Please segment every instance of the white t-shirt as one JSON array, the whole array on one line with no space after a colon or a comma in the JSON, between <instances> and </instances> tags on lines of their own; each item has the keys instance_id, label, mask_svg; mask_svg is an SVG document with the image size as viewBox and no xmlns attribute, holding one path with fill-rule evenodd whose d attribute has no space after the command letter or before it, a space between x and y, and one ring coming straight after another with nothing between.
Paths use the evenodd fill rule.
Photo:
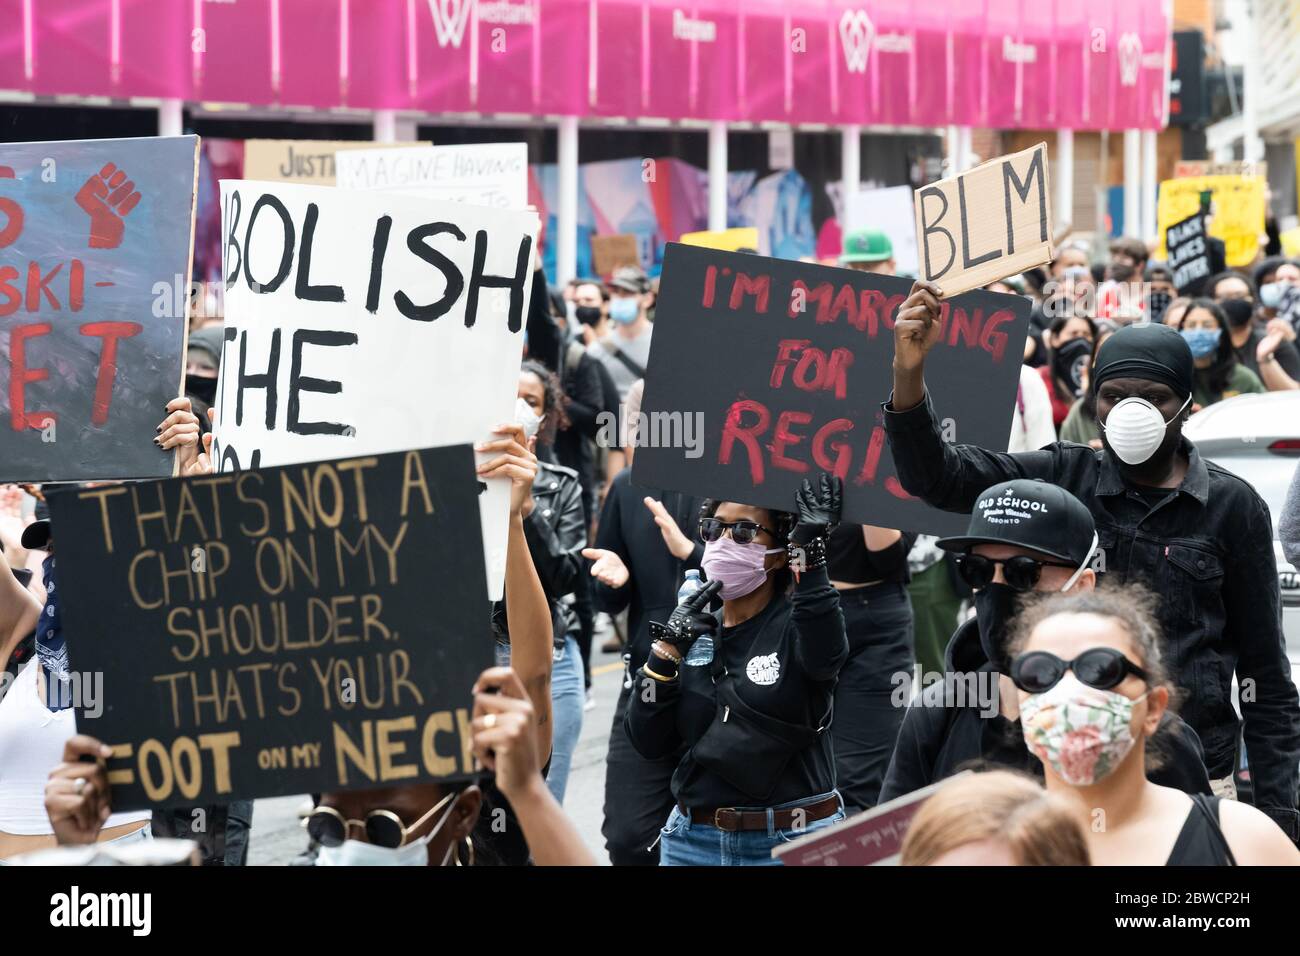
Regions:
<instances>
[{"instance_id":1,"label":"white t-shirt","mask_svg":"<svg viewBox=\"0 0 1300 956\"><path fill-rule=\"evenodd\" d=\"M51 712L39 698L36 679L41 664L34 658L18 675L13 685L0 703L0 832L15 835L53 835L53 830L44 806L44 791L50 772L62 761L65 742L76 733L75 712L71 708ZM107 829L152 818L151 811L113 813L103 825Z\"/></svg>"}]
</instances>

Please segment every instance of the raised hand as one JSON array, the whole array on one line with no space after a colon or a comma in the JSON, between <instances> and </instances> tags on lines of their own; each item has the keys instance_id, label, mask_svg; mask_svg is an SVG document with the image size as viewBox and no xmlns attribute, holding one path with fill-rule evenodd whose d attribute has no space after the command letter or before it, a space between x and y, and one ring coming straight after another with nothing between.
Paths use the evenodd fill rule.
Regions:
<instances>
[{"instance_id":1,"label":"raised hand","mask_svg":"<svg viewBox=\"0 0 1300 956\"><path fill-rule=\"evenodd\" d=\"M933 283L916 280L909 295L900 308L894 327L895 350L894 365L896 369L912 370L921 368L928 353L941 336L940 313L941 290Z\"/></svg>"},{"instance_id":2,"label":"raised hand","mask_svg":"<svg viewBox=\"0 0 1300 956\"><path fill-rule=\"evenodd\" d=\"M698 637L715 632L718 626L717 618L708 610L708 605L721 588L721 581L709 581L703 587L691 594L679 604L665 624L649 623L649 634L653 640L660 640L673 645L683 656Z\"/></svg>"},{"instance_id":3,"label":"raised hand","mask_svg":"<svg viewBox=\"0 0 1300 956\"><path fill-rule=\"evenodd\" d=\"M48 817L59 845L81 845L94 843L104 823L110 815L109 787L104 762L112 753L112 749L88 735L74 735L65 742L62 762L51 771L45 789L44 801ZM82 762L82 755L94 757L95 762Z\"/></svg>"},{"instance_id":4,"label":"raised hand","mask_svg":"<svg viewBox=\"0 0 1300 956\"><path fill-rule=\"evenodd\" d=\"M823 472L815 485L805 478L795 496L797 522L791 534L791 541L797 544L805 544L815 538L825 538L839 524L842 499L842 481L837 477Z\"/></svg>"},{"instance_id":5,"label":"raised hand","mask_svg":"<svg viewBox=\"0 0 1300 956\"><path fill-rule=\"evenodd\" d=\"M688 559L694 548L693 543L681 530L674 519L661 502L648 496L643 499L644 504L651 512L668 549L672 555L680 560Z\"/></svg>"},{"instance_id":6,"label":"raised hand","mask_svg":"<svg viewBox=\"0 0 1300 956\"><path fill-rule=\"evenodd\" d=\"M538 469L536 456L527 449L528 440L521 425L510 423L496 426L493 430L495 434L505 436L474 446L479 453L500 453L477 468L478 475L483 479L508 478L511 482L511 514L527 518L535 507L531 492Z\"/></svg>"},{"instance_id":7,"label":"raised hand","mask_svg":"<svg viewBox=\"0 0 1300 956\"><path fill-rule=\"evenodd\" d=\"M136 206L142 197L135 187L135 183L127 178L127 174L109 162L99 172L89 178L76 195L75 202L91 217L89 247L99 249L112 249L120 246L124 233L124 219Z\"/></svg>"}]
</instances>

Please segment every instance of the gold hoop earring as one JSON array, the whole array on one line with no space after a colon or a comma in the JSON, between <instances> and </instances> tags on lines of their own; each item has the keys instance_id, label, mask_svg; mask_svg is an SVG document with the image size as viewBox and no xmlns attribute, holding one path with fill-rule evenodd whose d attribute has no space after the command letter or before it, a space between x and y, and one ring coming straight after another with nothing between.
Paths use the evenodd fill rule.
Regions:
<instances>
[{"instance_id":1,"label":"gold hoop earring","mask_svg":"<svg viewBox=\"0 0 1300 956\"><path fill-rule=\"evenodd\" d=\"M468 863L461 863L461 854L458 852L454 854L455 866L474 866L475 856L474 847L469 835L464 838L464 842L467 850Z\"/></svg>"}]
</instances>

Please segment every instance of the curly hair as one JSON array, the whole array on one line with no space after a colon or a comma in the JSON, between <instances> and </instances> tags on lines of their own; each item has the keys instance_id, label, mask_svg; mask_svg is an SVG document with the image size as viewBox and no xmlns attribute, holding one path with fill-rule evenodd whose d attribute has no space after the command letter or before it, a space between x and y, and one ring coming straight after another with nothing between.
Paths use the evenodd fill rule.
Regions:
<instances>
[{"instance_id":1,"label":"curly hair","mask_svg":"<svg viewBox=\"0 0 1300 956\"><path fill-rule=\"evenodd\" d=\"M777 547L785 547L797 521L797 516L792 513L766 508L771 518ZM773 571L773 582L777 594L786 594L793 584L793 573L787 566ZM697 516L701 519L713 516L726 499L705 499ZM691 537L696 529L692 529L686 533Z\"/></svg>"},{"instance_id":2,"label":"curly hair","mask_svg":"<svg viewBox=\"0 0 1300 956\"><path fill-rule=\"evenodd\" d=\"M568 398L564 392L558 377L544 365L534 359L525 359L520 367L521 374L527 373L537 377L543 387L543 418L537 437L539 445L553 445L557 431L569 427L570 423L566 409Z\"/></svg>"}]
</instances>

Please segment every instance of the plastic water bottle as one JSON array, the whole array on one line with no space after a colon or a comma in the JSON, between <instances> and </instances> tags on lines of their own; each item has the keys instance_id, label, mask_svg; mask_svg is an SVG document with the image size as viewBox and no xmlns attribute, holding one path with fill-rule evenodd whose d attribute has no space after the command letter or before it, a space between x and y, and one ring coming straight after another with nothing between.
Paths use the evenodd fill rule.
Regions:
<instances>
[{"instance_id":1,"label":"plastic water bottle","mask_svg":"<svg viewBox=\"0 0 1300 956\"><path fill-rule=\"evenodd\" d=\"M711 663L714 655L714 646L713 639L706 635L698 638L691 646L684 659L684 664L692 666L703 666ZM695 569L686 570L684 581L678 591L678 601L679 605L690 596L704 587L699 570Z\"/></svg>"}]
</instances>

